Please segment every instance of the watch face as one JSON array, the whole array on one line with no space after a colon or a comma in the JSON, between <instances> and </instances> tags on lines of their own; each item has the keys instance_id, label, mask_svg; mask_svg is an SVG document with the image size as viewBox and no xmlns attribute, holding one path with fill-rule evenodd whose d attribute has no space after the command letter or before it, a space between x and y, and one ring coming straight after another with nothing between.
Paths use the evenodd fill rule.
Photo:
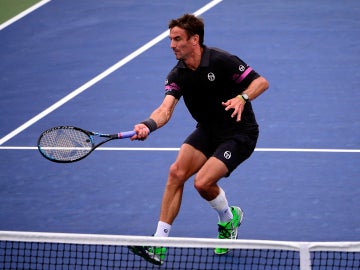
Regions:
<instances>
[{"instance_id":1,"label":"watch face","mask_svg":"<svg viewBox=\"0 0 360 270\"><path fill-rule=\"evenodd\" d=\"M249 99L248 95L246 94L242 94L242 95L247 102Z\"/></svg>"}]
</instances>

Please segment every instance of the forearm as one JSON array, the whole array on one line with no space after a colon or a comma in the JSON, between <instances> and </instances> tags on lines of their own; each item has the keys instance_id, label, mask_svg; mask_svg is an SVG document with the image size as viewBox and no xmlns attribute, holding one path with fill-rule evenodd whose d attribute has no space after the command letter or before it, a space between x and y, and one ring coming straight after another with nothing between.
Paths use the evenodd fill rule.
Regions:
<instances>
[{"instance_id":1,"label":"forearm","mask_svg":"<svg viewBox=\"0 0 360 270\"><path fill-rule=\"evenodd\" d=\"M236 121L241 121L241 116L244 109L245 103L249 100L253 100L264 92L269 87L268 83L266 79L262 77L259 77L251 82L247 89L242 92L241 95L239 95L224 102L222 104L225 108L226 111L232 109L234 110L232 114L231 115L232 118L236 117ZM245 93L248 97L248 99L244 96L243 96Z\"/></svg>"},{"instance_id":2,"label":"forearm","mask_svg":"<svg viewBox=\"0 0 360 270\"><path fill-rule=\"evenodd\" d=\"M174 110L178 100L173 97L174 96L167 95L164 99L161 105L151 113L150 118L154 120L157 124L157 128L159 128L165 125L170 119Z\"/></svg>"},{"instance_id":3,"label":"forearm","mask_svg":"<svg viewBox=\"0 0 360 270\"><path fill-rule=\"evenodd\" d=\"M268 89L269 85L267 80L263 77L260 77L251 82L247 89L244 89L246 90L241 93L243 94L247 94L250 100L253 100L263 93L264 91Z\"/></svg>"},{"instance_id":4,"label":"forearm","mask_svg":"<svg viewBox=\"0 0 360 270\"><path fill-rule=\"evenodd\" d=\"M178 101L172 96L166 96L164 100L160 106L151 113L149 118L143 121L139 124L135 126L135 130L137 133L139 138L146 138L149 133L149 131L152 132L159 128L160 128L166 124L170 119L177 103ZM144 132L144 130L145 129L148 131Z\"/></svg>"},{"instance_id":5,"label":"forearm","mask_svg":"<svg viewBox=\"0 0 360 270\"><path fill-rule=\"evenodd\" d=\"M159 128L165 125L170 119L173 111L164 110L160 107L159 107L151 113L150 118L154 120L157 126L157 128Z\"/></svg>"}]
</instances>

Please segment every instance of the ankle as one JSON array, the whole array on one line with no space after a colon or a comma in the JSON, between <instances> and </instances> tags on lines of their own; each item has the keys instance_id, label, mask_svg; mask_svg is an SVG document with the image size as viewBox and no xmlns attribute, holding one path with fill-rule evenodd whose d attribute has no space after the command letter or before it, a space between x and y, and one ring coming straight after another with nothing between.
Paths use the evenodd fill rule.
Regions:
<instances>
[{"instance_id":1,"label":"ankle","mask_svg":"<svg viewBox=\"0 0 360 270\"><path fill-rule=\"evenodd\" d=\"M170 224L160 221L158 223L157 229L154 235L156 237L168 237L172 226Z\"/></svg>"}]
</instances>

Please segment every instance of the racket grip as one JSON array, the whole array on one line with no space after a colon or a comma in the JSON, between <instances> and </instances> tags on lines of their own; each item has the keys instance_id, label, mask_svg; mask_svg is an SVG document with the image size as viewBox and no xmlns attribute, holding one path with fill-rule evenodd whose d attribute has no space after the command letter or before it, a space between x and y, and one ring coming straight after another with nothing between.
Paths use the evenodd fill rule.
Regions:
<instances>
[{"instance_id":1,"label":"racket grip","mask_svg":"<svg viewBox=\"0 0 360 270\"><path fill-rule=\"evenodd\" d=\"M126 132L122 132L118 133L118 138L120 139L125 138L129 138L135 135L137 133L134 131L124 131Z\"/></svg>"}]
</instances>

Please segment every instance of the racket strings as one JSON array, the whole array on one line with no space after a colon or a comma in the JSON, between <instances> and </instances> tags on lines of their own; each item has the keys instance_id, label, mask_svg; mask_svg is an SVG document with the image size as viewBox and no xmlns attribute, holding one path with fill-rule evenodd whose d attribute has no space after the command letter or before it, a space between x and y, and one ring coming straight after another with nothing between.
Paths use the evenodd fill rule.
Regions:
<instances>
[{"instance_id":1,"label":"racket strings","mask_svg":"<svg viewBox=\"0 0 360 270\"><path fill-rule=\"evenodd\" d=\"M67 161L76 160L81 158L88 154L92 149L93 143L89 136L85 133L81 131L74 129L56 129L44 134L43 135L40 140L39 145L41 152L47 156L52 159L60 161Z\"/></svg>"}]
</instances>

